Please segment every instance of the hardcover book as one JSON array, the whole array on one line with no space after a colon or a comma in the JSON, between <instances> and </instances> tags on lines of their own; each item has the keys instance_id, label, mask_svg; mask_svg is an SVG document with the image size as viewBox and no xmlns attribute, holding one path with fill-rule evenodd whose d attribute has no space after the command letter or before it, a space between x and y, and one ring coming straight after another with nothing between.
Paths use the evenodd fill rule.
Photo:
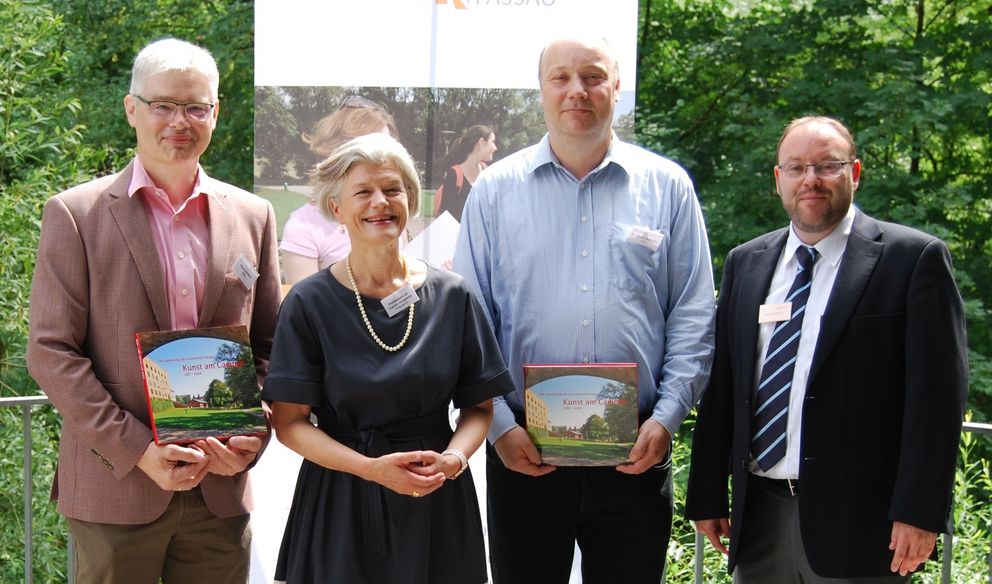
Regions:
<instances>
[{"instance_id":1,"label":"hardcover book","mask_svg":"<svg viewBox=\"0 0 992 584\"><path fill-rule=\"evenodd\" d=\"M629 463L628 454L636 439L639 430L637 406L637 368L635 363L605 363L601 364L524 364L526 430L540 452L544 463L557 466L613 466Z\"/></svg>"},{"instance_id":2,"label":"hardcover book","mask_svg":"<svg viewBox=\"0 0 992 584\"><path fill-rule=\"evenodd\" d=\"M222 440L235 435L266 435L268 427L261 405L260 392L246 325L234 326L136 333L136 340L145 386L151 427L157 444L185 444L212 436Z\"/></svg>"}]
</instances>

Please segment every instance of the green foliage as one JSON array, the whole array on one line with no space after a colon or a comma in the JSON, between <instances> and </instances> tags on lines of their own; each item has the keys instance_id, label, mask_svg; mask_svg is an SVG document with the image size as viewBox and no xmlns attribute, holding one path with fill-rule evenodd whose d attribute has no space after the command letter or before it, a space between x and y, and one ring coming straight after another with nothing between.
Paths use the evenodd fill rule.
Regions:
<instances>
[{"instance_id":1,"label":"green foliage","mask_svg":"<svg viewBox=\"0 0 992 584\"><path fill-rule=\"evenodd\" d=\"M169 400L157 398L152 398L152 408L153 412L158 413L173 408L174 406L173 402Z\"/></svg>"},{"instance_id":2,"label":"green foliage","mask_svg":"<svg viewBox=\"0 0 992 584\"><path fill-rule=\"evenodd\" d=\"M261 406L260 390L250 346L232 343L220 345L215 359L215 363L230 363L237 364L237 366L225 368L224 379L232 394L232 402L237 406L247 408Z\"/></svg>"},{"instance_id":3,"label":"green foliage","mask_svg":"<svg viewBox=\"0 0 992 584\"><path fill-rule=\"evenodd\" d=\"M34 565L33 575L36 582L67 582L67 530L64 519L55 512L54 504L49 501L51 482L57 460L59 418L52 407L32 408L32 489ZM24 582L24 496L23 461L24 444L22 414L21 408L0 408L0 441L5 445L0 458L0 582Z\"/></svg>"},{"instance_id":4,"label":"green foliage","mask_svg":"<svg viewBox=\"0 0 992 584\"><path fill-rule=\"evenodd\" d=\"M252 4L248 2L209 2L192 4L178 1L135 3L110 0L103 2L0 0L0 224L4 236L0 237L0 396L37 394L38 389L26 371L24 355L28 324L28 303L43 204L48 197L99 174L117 171L131 157L135 136L123 117L122 99L128 88L130 64L136 51L148 41L166 35L181 36L211 48L221 68L222 117L203 164L211 174L246 187L251 186L252 126ZM34 528L34 581L41 582L67 582L66 525L49 499L57 452L60 418L51 407L33 409L32 452ZM20 410L0 407L0 442L5 446L0 458L0 582L24 582L23 461Z\"/></svg>"},{"instance_id":5,"label":"green foliage","mask_svg":"<svg viewBox=\"0 0 992 584\"><path fill-rule=\"evenodd\" d=\"M992 150L992 25L985 6L975 2L826 0L797 3L784 0L739 3L728 0L642 0L642 44L640 52L637 133L638 141L684 164L693 176L707 218L717 278L721 275L723 258L732 247L788 222L774 191L775 144L783 127L794 117L818 113L840 118L854 131L865 170L855 201L870 215L920 228L945 240L954 256L959 287L968 303L969 344L973 361L970 404L979 419L992 420L992 389L988 361L992 354L992 240L992 173L987 169Z\"/></svg>"},{"instance_id":6,"label":"green foliage","mask_svg":"<svg viewBox=\"0 0 992 584\"><path fill-rule=\"evenodd\" d=\"M989 552L990 532L992 525L992 479L989 460L978 455L978 446L983 439L987 443L992 437L966 433L962 437L959 452L959 460L955 480L955 494L953 520L955 534L952 550L952 581L980 584L988 581L989 571L987 556ZM929 570L924 582L939 582L938 570Z\"/></svg>"},{"instance_id":7,"label":"green foliage","mask_svg":"<svg viewBox=\"0 0 992 584\"><path fill-rule=\"evenodd\" d=\"M593 414L588 417L581 429L585 439L592 441L600 441L608 438L610 433L609 428L601 415Z\"/></svg>"},{"instance_id":8,"label":"green foliage","mask_svg":"<svg viewBox=\"0 0 992 584\"><path fill-rule=\"evenodd\" d=\"M691 438L696 416L692 414L685 421L673 440L672 465L674 500L672 535L669 543L666 570L666 582L692 583L695 571L695 529L692 522L685 518L685 502L691 452ZM703 549L704 559L704 575L702 581L707 584L716 583L727 583L731 581L726 568L726 558L705 541Z\"/></svg>"},{"instance_id":9,"label":"green foliage","mask_svg":"<svg viewBox=\"0 0 992 584\"><path fill-rule=\"evenodd\" d=\"M134 133L127 123L123 108L123 97L129 90L131 64L136 54L144 45L158 38L173 37L184 39L207 48L214 56L220 72L219 119L210 146L200 161L206 171L217 178L250 190L252 184L251 161L253 150L253 4L246 0L211 0L193 3L176 0L158 0L143 2L120 0L86 1L56 0L52 3L63 16L66 26L63 42L75 52L66 80L81 100L80 120L85 126L87 143L105 145L107 153L100 167L100 174L112 173L124 166L133 155Z\"/></svg>"},{"instance_id":10,"label":"green foliage","mask_svg":"<svg viewBox=\"0 0 992 584\"><path fill-rule=\"evenodd\" d=\"M604 385L598 395L599 399L611 400L604 410L604 419L611 432L619 442L632 442L636 440L638 431L637 418L637 386L632 384L616 383L609 383Z\"/></svg>"},{"instance_id":11,"label":"green foliage","mask_svg":"<svg viewBox=\"0 0 992 584\"><path fill-rule=\"evenodd\" d=\"M225 382L218 379L213 379L210 383L208 388L204 396L205 399L211 407L216 407L221 408L226 407L233 401L233 394L231 390Z\"/></svg>"}]
</instances>

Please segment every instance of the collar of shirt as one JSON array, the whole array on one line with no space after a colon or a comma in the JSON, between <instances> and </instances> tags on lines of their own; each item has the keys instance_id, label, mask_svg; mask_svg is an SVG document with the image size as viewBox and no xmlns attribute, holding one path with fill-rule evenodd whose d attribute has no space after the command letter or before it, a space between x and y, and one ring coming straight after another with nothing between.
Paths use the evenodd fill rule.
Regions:
<instances>
[{"instance_id":1,"label":"collar of shirt","mask_svg":"<svg viewBox=\"0 0 992 584\"><path fill-rule=\"evenodd\" d=\"M568 170L563 166L551 148L549 135L546 133L538 144L534 155L527 169L527 173L531 174L544 165L551 164L577 181L581 182ZM625 145L613 131L611 135L611 140L604 158L596 168L588 174L585 180L593 176L611 164L615 164L629 174L629 169L624 165L623 156L618 155Z\"/></svg>"},{"instance_id":2,"label":"collar of shirt","mask_svg":"<svg viewBox=\"0 0 992 584\"><path fill-rule=\"evenodd\" d=\"M163 190L157 186L146 170L141 162L140 157L135 156L132 177L127 191L128 197L132 197L143 189L149 199L163 202L171 208L171 204ZM217 203L221 202L212 186L212 182L198 163L196 177L190 194L180 207L174 210L176 214L180 213L190 201L200 194L205 194L214 198Z\"/></svg>"},{"instance_id":3,"label":"collar of shirt","mask_svg":"<svg viewBox=\"0 0 992 584\"><path fill-rule=\"evenodd\" d=\"M841 221L829 235L813 246L822 257L816 263L828 263L835 268L839 265L847 244L847 240L851 231L856 210L853 203ZM793 263L792 272L794 272L795 254L797 247L805 245L796 234L794 225L790 224L789 234L782 257L788 263Z\"/></svg>"}]
</instances>

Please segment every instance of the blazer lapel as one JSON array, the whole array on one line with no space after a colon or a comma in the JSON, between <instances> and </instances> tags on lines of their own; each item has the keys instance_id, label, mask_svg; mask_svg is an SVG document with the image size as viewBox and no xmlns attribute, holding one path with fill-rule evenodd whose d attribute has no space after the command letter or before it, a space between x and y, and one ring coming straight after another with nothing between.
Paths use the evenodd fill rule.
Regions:
<instances>
[{"instance_id":1,"label":"blazer lapel","mask_svg":"<svg viewBox=\"0 0 992 584\"><path fill-rule=\"evenodd\" d=\"M210 184L214 195L207 195L209 214L209 235L208 270L206 276L204 299L198 319L198 326L205 327L212 321L222 294L229 269L233 264L231 256L233 245L233 224L230 205L225 192L214 183Z\"/></svg>"},{"instance_id":2,"label":"blazer lapel","mask_svg":"<svg viewBox=\"0 0 992 584\"><path fill-rule=\"evenodd\" d=\"M171 330L172 323L165 286L164 275L155 243L152 239L146 209L139 196L128 197L127 192L133 173L133 160L112 184L106 194L113 200L108 207L120 231L144 286L158 326L162 330Z\"/></svg>"},{"instance_id":3,"label":"blazer lapel","mask_svg":"<svg viewBox=\"0 0 992 584\"><path fill-rule=\"evenodd\" d=\"M880 240L883 232L877 222L860 211L856 212L852 228L825 311L821 319L821 326L814 353L807 388L814 387L812 382L847 324L881 255L884 245Z\"/></svg>"},{"instance_id":4,"label":"blazer lapel","mask_svg":"<svg viewBox=\"0 0 992 584\"><path fill-rule=\"evenodd\" d=\"M735 373L735 379L743 380L746 387L753 390L754 371L758 338L758 314L760 305L764 303L774 271L788 236L788 229L772 233L764 248L746 256L744 261L734 269L740 276L740 282L735 285L735 290L739 291L737 301L741 309L737 315L735 345L739 350L737 354L737 367Z\"/></svg>"}]
</instances>

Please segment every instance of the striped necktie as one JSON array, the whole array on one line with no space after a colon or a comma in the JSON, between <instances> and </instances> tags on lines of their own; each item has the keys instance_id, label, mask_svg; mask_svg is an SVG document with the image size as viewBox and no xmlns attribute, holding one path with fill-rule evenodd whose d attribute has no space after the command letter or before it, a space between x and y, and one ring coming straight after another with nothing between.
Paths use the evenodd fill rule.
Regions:
<instances>
[{"instance_id":1,"label":"striped necktie","mask_svg":"<svg viewBox=\"0 0 992 584\"><path fill-rule=\"evenodd\" d=\"M786 450L787 415L789 403L789 396L805 311L810 292L813 266L819 255L813 247L800 246L796 251L799 267L785 301L791 303L791 318L777 324L770 338L758 385L752 424L751 452L762 471L767 471L785 456Z\"/></svg>"}]
</instances>

